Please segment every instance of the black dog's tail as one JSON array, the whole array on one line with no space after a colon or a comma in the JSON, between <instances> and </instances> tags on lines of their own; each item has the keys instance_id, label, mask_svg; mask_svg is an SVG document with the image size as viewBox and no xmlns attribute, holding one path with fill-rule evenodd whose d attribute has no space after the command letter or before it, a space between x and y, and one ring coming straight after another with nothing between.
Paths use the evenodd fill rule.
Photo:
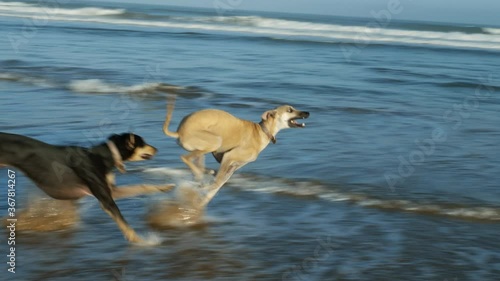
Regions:
<instances>
[{"instance_id":1,"label":"black dog's tail","mask_svg":"<svg viewBox=\"0 0 500 281\"><path fill-rule=\"evenodd\" d=\"M164 121L163 131L166 135L171 137L174 138L179 138L179 134L176 132L169 131L169 129L168 129L171 119L174 108L175 102L175 95L169 95L167 102L167 113L165 123Z\"/></svg>"}]
</instances>

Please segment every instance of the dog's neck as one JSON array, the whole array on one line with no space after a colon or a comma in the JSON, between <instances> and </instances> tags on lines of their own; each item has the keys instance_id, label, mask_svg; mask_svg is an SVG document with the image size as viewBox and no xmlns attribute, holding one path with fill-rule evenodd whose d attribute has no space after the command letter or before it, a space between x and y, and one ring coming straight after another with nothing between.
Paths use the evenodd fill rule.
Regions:
<instances>
[{"instance_id":1,"label":"dog's neck","mask_svg":"<svg viewBox=\"0 0 500 281\"><path fill-rule=\"evenodd\" d=\"M261 121L259 124L262 130L273 144L275 144L277 140L276 139L274 135L270 132L266 126L264 121Z\"/></svg>"},{"instance_id":2,"label":"dog's neck","mask_svg":"<svg viewBox=\"0 0 500 281\"><path fill-rule=\"evenodd\" d=\"M107 143L106 143L111 153L112 157L113 158L115 167L122 173L125 173L126 171L124 163L120 153L119 152L115 144L111 141L107 141Z\"/></svg>"}]
</instances>

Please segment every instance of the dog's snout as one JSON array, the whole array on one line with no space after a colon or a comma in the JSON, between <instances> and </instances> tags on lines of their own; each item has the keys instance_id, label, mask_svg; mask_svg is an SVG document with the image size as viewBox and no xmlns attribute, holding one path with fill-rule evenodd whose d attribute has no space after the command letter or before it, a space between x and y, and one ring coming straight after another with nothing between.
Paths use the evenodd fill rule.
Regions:
<instances>
[{"instance_id":1,"label":"dog's snout","mask_svg":"<svg viewBox=\"0 0 500 281\"><path fill-rule=\"evenodd\" d=\"M157 148L150 145L151 148L154 154L155 154L159 151L158 150Z\"/></svg>"},{"instance_id":2,"label":"dog's snout","mask_svg":"<svg viewBox=\"0 0 500 281\"><path fill-rule=\"evenodd\" d=\"M301 115L301 117L306 118L308 118L310 114L309 112L302 112Z\"/></svg>"}]
</instances>

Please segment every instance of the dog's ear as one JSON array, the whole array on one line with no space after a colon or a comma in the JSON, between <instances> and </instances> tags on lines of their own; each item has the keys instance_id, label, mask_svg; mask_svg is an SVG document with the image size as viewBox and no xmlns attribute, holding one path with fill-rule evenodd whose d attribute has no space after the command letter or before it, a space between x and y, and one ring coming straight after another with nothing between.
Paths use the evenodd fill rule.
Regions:
<instances>
[{"instance_id":1,"label":"dog's ear","mask_svg":"<svg viewBox=\"0 0 500 281\"><path fill-rule=\"evenodd\" d=\"M265 121L271 117L271 118L275 118L276 112L275 110L271 110L264 112L261 117L263 121Z\"/></svg>"},{"instance_id":2,"label":"dog's ear","mask_svg":"<svg viewBox=\"0 0 500 281\"><path fill-rule=\"evenodd\" d=\"M134 149L135 145L135 136L132 132L131 134L130 132L129 137L126 143L128 148L131 150Z\"/></svg>"}]
</instances>

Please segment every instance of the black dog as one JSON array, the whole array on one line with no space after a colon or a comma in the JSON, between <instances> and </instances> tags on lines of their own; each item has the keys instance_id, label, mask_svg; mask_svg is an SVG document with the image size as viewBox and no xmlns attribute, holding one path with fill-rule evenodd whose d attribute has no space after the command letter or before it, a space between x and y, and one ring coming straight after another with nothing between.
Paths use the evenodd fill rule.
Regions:
<instances>
[{"instance_id":1,"label":"black dog","mask_svg":"<svg viewBox=\"0 0 500 281\"><path fill-rule=\"evenodd\" d=\"M93 195L98 199L104 211L110 215L130 242L140 242L141 239L123 218L114 199L134 196L143 194L167 191L172 189L174 185L159 186L141 185L119 188L115 186L112 170L115 166L124 173L124 166L122 161L139 161L151 159L158 150L147 144L140 136L129 133L118 135L112 135L107 142L87 149L82 147L74 146L55 146L24 136L4 133L0 133L0 166L12 166L20 170L48 195L56 199L67 200L75 200L88 195Z\"/></svg>"}]
</instances>

